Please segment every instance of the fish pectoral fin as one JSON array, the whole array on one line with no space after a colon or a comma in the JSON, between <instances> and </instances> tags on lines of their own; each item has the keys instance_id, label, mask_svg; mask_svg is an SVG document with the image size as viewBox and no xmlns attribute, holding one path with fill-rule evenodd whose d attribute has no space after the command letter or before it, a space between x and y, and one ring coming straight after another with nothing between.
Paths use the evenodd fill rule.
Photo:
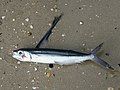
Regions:
<instances>
[{"instance_id":1,"label":"fish pectoral fin","mask_svg":"<svg viewBox=\"0 0 120 90\"><path fill-rule=\"evenodd\" d=\"M40 48L40 47L45 45L48 41L49 37L52 33L53 28L55 27L60 20L63 14L62 14L59 16L54 18L54 19L52 23L51 27L46 33L43 37L39 42L35 48Z\"/></svg>"}]
</instances>

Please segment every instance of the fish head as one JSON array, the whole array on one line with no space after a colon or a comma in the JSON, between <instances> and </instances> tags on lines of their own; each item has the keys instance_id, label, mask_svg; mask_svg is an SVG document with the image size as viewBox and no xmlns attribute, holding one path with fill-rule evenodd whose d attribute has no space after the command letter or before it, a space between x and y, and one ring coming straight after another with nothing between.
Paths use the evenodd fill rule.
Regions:
<instances>
[{"instance_id":1,"label":"fish head","mask_svg":"<svg viewBox=\"0 0 120 90\"><path fill-rule=\"evenodd\" d=\"M30 61L31 59L31 54L27 51L22 50L18 49L20 50L14 50L13 53L12 57L20 61Z\"/></svg>"}]
</instances>

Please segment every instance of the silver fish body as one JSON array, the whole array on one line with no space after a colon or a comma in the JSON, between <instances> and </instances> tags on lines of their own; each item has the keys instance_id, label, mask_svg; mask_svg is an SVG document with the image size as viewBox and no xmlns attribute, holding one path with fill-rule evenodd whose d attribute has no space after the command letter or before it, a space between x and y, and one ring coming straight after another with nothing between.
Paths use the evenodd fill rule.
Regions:
<instances>
[{"instance_id":1,"label":"silver fish body","mask_svg":"<svg viewBox=\"0 0 120 90\"><path fill-rule=\"evenodd\" d=\"M54 49L50 49L44 48L46 49L19 49L18 56L16 55L17 51L16 52L14 51L13 57L19 59L21 61L34 62L39 63L52 64L67 65L78 63L80 63L84 61L93 59L95 57L91 54L82 53L70 50L66 50ZM20 58L17 58L18 57Z\"/></svg>"},{"instance_id":2,"label":"silver fish body","mask_svg":"<svg viewBox=\"0 0 120 90\"><path fill-rule=\"evenodd\" d=\"M24 48L16 50L13 51L13 58L14 58L21 61L26 62L34 62L39 63L52 64L67 65L78 63L80 63L84 61L89 60L93 61L102 66L108 69L114 70L114 68L106 62L98 57L97 58L96 54L101 48L103 44L102 42L101 44L94 49L93 50L93 51L88 54L86 53L77 52L72 50L65 50L57 49L41 48Z\"/></svg>"}]
</instances>

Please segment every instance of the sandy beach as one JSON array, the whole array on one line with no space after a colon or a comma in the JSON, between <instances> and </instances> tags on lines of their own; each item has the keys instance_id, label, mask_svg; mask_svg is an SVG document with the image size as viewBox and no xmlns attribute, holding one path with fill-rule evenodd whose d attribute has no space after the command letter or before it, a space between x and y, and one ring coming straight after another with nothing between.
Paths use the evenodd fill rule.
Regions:
<instances>
[{"instance_id":1,"label":"sandy beach","mask_svg":"<svg viewBox=\"0 0 120 90\"><path fill-rule=\"evenodd\" d=\"M49 42L46 47L48 48L65 49L75 50L76 51L89 53L93 49L98 45L103 42L105 42L101 50L98 54L98 56L107 62L120 72L120 68L118 64L120 64L120 5L120 0L0 0L0 90L120 90L120 74L111 74L111 72L107 70L93 62L85 62L80 64L76 64L67 66L63 66L55 65L52 70L55 76L51 76L45 75L46 69L48 66L47 64L43 64L22 62L18 61L12 57L12 51L16 49L23 48L34 48L49 28L54 18L62 13L64 14L62 18L55 28L54 27L53 34L49 37Z\"/></svg>"}]
</instances>

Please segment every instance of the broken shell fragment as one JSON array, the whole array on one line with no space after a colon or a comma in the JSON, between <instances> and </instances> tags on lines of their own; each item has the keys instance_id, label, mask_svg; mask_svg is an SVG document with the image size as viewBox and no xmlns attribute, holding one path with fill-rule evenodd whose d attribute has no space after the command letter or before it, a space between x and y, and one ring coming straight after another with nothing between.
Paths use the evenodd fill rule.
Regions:
<instances>
[{"instance_id":1,"label":"broken shell fragment","mask_svg":"<svg viewBox=\"0 0 120 90\"><path fill-rule=\"evenodd\" d=\"M108 90L114 90L114 88L112 87L108 87Z\"/></svg>"},{"instance_id":2,"label":"broken shell fragment","mask_svg":"<svg viewBox=\"0 0 120 90\"><path fill-rule=\"evenodd\" d=\"M33 34L31 32L27 32L28 36L31 36Z\"/></svg>"}]
</instances>

